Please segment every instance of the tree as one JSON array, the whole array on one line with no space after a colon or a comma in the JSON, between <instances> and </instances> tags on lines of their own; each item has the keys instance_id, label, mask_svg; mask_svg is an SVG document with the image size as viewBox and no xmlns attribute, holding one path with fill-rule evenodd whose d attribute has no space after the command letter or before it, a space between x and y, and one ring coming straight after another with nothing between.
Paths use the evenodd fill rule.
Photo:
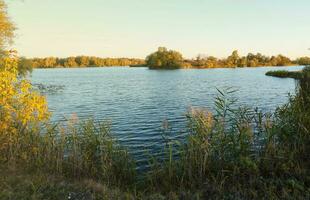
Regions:
<instances>
[{"instance_id":1,"label":"tree","mask_svg":"<svg viewBox=\"0 0 310 200\"><path fill-rule=\"evenodd\" d=\"M3 0L0 0L0 50L4 51L3 50L7 44L8 44L12 43L13 35L14 37L14 32L15 28L13 24L10 20L7 14L6 7L6 6Z\"/></svg>"},{"instance_id":2,"label":"tree","mask_svg":"<svg viewBox=\"0 0 310 200\"><path fill-rule=\"evenodd\" d=\"M310 57L301 57L297 59L296 62L297 64L302 65L310 65Z\"/></svg>"},{"instance_id":3,"label":"tree","mask_svg":"<svg viewBox=\"0 0 310 200\"><path fill-rule=\"evenodd\" d=\"M293 64L292 63L290 59L289 58L282 55L278 55L277 57L278 63L277 61L277 66L285 66Z\"/></svg>"},{"instance_id":4,"label":"tree","mask_svg":"<svg viewBox=\"0 0 310 200\"><path fill-rule=\"evenodd\" d=\"M76 61L77 66L84 67L89 66L89 58L85 56L79 56L75 58L75 63Z\"/></svg>"},{"instance_id":5,"label":"tree","mask_svg":"<svg viewBox=\"0 0 310 200\"><path fill-rule=\"evenodd\" d=\"M26 59L25 57L21 57L20 59L19 57L18 64L18 70L19 76L25 77L23 76L25 76L29 73L31 73L33 68L32 69L33 64L31 60Z\"/></svg>"},{"instance_id":6,"label":"tree","mask_svg":"<svg viewBox=\"0 0 310 200\"><path fill-rule=\"evenodd\" d=\"M176 69L181 68L183 63L183 59L182 54L176 51L171 50L167 50L167 48L163 47L159 47L157 51L147 56L146 61L147 66L151 69Z\"/></svg>"},{"instance_id":7,"label":"tree","mask_svg":"<svg viewBox=\"0 0 310 200\"><path fill-rule=\"evenodd\" d=\"M242 59L241 57L238 63L238 67L247 67L248 65L246 57L242 57Z\"/></svg>"},{"instance_id":8,"label":"tree","mask_svg":"<svg viewBox=\"0 0 310 200\"><path fill-rule=\"evenodd\" d=\"M71 57L67 58L67 59L64 64L64 67L76 67L79 65L76 63L76 59L74 57Z\"/></svg>"},{"instance_id":9,"label":"tree","mask_svg":"<svg viewBox=\"0 0 310 200\"><path fill-rule=\"evenodd\" d=\"M247 67L255 67L259 65L259 62L255 55L252 53L248 53L247 58L246 56L247 63Z\"/></svg>"},{"instance_id":10,"label":"tree","mask_svg":"<svg viewBox=\"0 0 310 200\"><path fill-rule=\"evenodd\" d=\"M239 60L240 58L237 50L234 50L231 55L231 56L228 57L226 63L227 61L227 66L230 67L237 67L239 62Z\"/></svg>"}]
</instances>

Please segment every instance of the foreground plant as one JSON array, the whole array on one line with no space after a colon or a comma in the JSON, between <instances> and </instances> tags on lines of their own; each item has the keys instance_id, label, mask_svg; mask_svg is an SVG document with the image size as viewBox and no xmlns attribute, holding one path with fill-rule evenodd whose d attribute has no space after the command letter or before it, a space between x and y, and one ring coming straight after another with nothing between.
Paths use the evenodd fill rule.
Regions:
<instances>
[{"instance_id":1,"label":"foreground plant","mask_svg":"<svg viewBox=\"0 0 310 200\"><path fill-rule=\"evenodd\" d=\"M17 153L19 146L19 142L23 136L24 137L27 132L37 132L44 122L48 120L50 115L48 109L45 97L36 92L31 89L31 84L26 80L18 78L18 59L15 52L8 52L0 58L0 150L2 155L6 155L5 157L1 156L1 161L14 161L16 155L23 157L22 151ZM35 151L37 150L30 147L29 146L28 151Z\"/></svg>"}]
</instances>

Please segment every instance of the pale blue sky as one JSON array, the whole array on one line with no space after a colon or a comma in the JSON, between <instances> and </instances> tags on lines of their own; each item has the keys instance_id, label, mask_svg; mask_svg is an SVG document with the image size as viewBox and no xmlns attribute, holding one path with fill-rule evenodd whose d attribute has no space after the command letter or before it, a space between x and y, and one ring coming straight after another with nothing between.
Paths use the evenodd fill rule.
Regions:
<instances>
[{"instance_id":1,"label":"pale blue sky","mask_svg":"<svg viewBox=\"0 0 310 200\"><path fill-rule=\"evenodd\" d=\"M226 56L236 49L242 54L250 52L259 52L269 55L282 53L293 58L305 55L310 55L310 6L310 0L6 0L9 7L9 13L18 28L15 48L23 55L29 57L35 57L56 56L61 57L81 55L90 55L104 57L136 57L143 58L159 46L165 46L169 48L179 50L187 58L194 57L200 53L220 57Z\"/></svg>"}]
</instances>

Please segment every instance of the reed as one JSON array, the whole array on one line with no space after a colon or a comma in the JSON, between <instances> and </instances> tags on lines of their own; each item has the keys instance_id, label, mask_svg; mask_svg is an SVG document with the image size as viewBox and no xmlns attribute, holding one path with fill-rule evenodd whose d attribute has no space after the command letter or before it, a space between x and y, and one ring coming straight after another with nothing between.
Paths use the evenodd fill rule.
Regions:
<instances>
[{"instance_id":1,"label":"reed","mask_svg":"<svg viewBox=\"0 0 310 200\"><path fill-rule=\"evenodd\" d=\"M129 188L132 186L135 180L135 166L134 162L128 153L126 149L122 148L111 136L111 132L107 123L94 122L93 120L81 122L75 122L71 119L66 125L47 125L42 129L40 133L36 132L26 132L20 135L18 141L14 146L14 151L9 160L7 155L2 155L4 162L8 164L9 168L23 168L23 170L33 173L45 173L64 176L64 177L77 179L79 180L87 178L97 180L95 181L103 182L107 185L111 185L121 187L125 186Z\"/></svg>"}]
</instances>

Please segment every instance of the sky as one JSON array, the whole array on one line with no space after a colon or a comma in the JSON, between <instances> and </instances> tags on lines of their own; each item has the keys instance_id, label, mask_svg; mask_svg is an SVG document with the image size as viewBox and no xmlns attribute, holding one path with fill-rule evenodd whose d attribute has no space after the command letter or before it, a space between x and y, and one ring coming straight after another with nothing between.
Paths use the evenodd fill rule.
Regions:
<instances>
[{"instance_id":1,"label":"sky","mask_svg":"<svg viewBox=\"0 0 310 200\"><path fill-rule=\"evenodd\" d=\"M235 48L242 55L252 52L260 52L266 55L284 54L292 58L303 56L310 56L310 0L5 0L8 5L8 13L17 27L16 36L14 47L22 56L31 57L42 57L53 56L62 57L82 55L105 57L127 57L144 58L160 46L180 51L187 58L192 58L200 54L226 58Z\"/></svg>"}]
</instances>

